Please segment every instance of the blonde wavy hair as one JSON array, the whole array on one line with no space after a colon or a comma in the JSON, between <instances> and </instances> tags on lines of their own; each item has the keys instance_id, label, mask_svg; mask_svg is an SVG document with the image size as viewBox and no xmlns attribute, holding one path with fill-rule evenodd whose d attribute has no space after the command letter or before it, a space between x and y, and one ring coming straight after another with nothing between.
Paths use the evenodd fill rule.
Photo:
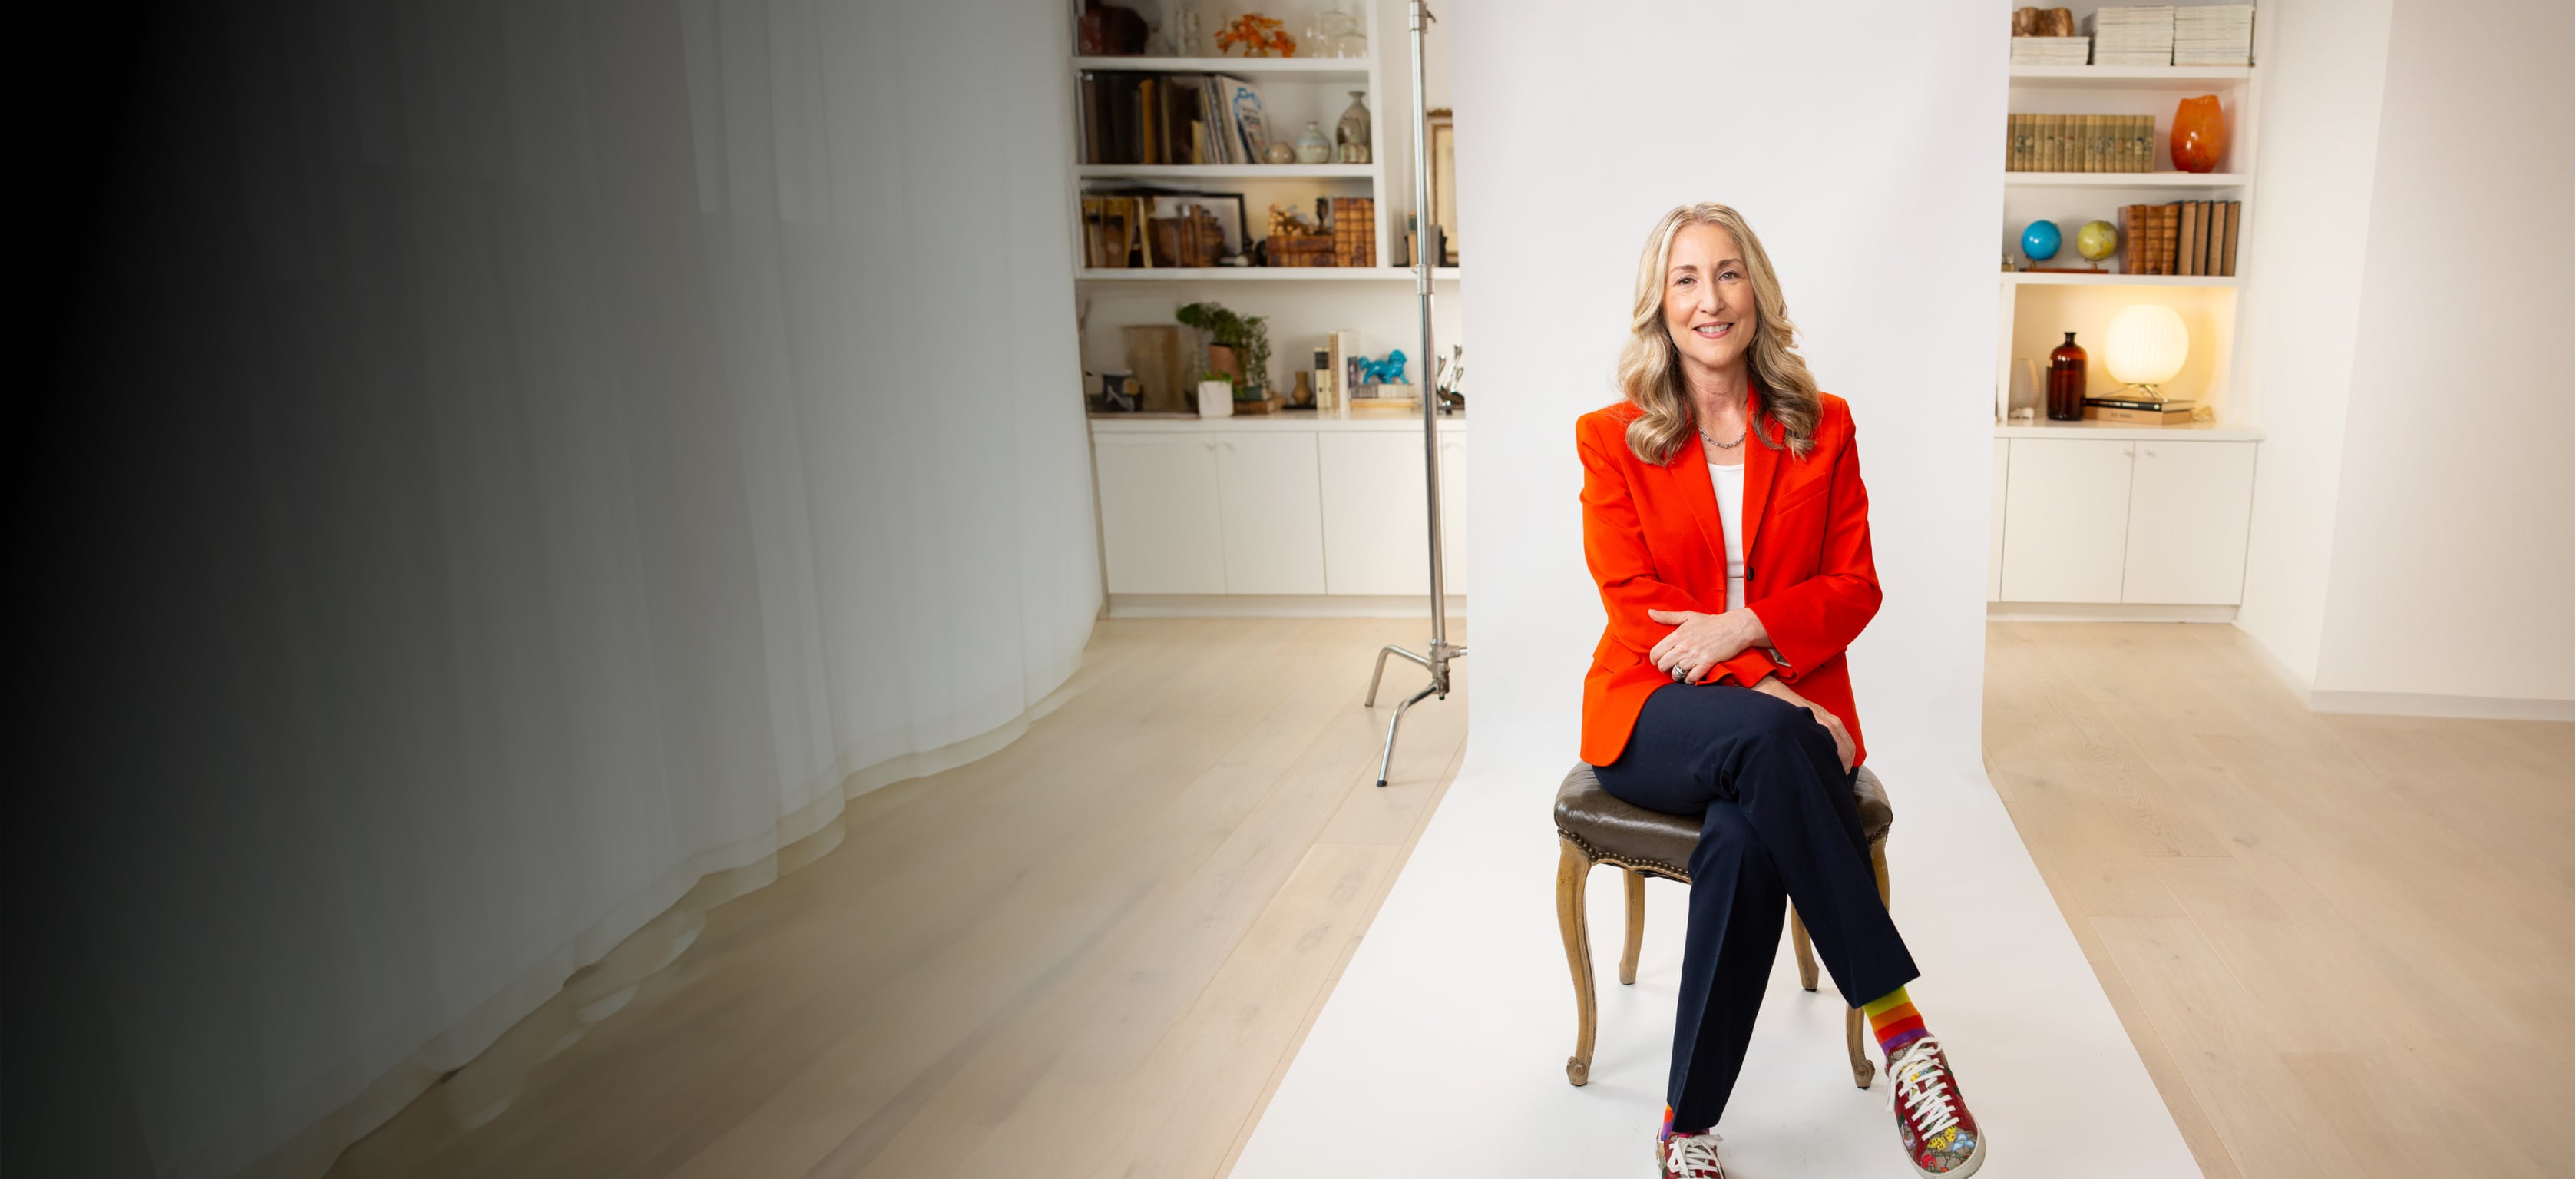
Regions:
<instances>
[{"instance_id":1,"label":"blonde wavy hair","mask_svg":"<svg viewBox=\"0 0 2576 1179\"><path fill-rule=\"evenodd\" d=\"M1780 438L1764 436L1757 423L1748 430L1769 449L1788 449L1801 460L1813 449L1813 433L1821 412L1821 398L1807 364L1795 350L1795 333L1775 271L1757 237L1736 210L1720 203L1701 203L1676 207L1662 217L1648 236L1637 270L1631 337L1621 351L1616 377L1626 399L1644 412L1626 428L1627 445L1642 460L1659 465L1667 464L1696 431L1693 404L1681 372L1679 352L1664 321L1664 294L1673 241L1684 227L1699 225L1723 227L1739 242L1755 295L1757 318L1748 356L1753 403L1779 423Z\"/></svg>"}]
</instances>

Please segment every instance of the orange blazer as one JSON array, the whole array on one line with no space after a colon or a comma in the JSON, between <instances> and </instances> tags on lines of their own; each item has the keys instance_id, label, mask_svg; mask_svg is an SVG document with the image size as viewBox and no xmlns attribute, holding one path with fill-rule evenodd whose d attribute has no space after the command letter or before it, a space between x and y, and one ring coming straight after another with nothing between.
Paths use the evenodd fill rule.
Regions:
<instances>
[{"instance_id":1,"label":"orange blazer","mask_svg":"<svg viewBox=\"0 0 2576 1179\"><path fill-rule=\"evenodd\" d=\"M1585 556L1609 617L1584 684L1580 758L1604 766L1620 757L1648 694L1671 681L1647 656L1674 627L1649 620L1649 609L1724 613L1726 572L1720 513L1701 447L1685 445L1671 464L1642 462L1626 446L1625 429L1644 411L1624 402L1580 416L1576 440L1585 475L1582 496ZM1880 603L1850 407L1838 396L1821 394L1822 412L1807 459L1748 440L1743 503L1746 604L1764 623L1774 647L1750 649L1706 672L1702 681L1753 684L1769 673L1841 719L1854 740L1856 765L1867 756L1845 662L1845 649L1874 616ZM1755 421L1766 437L1780 438L1777 424L1757 408Z\"/></svg>"}]
</instances>

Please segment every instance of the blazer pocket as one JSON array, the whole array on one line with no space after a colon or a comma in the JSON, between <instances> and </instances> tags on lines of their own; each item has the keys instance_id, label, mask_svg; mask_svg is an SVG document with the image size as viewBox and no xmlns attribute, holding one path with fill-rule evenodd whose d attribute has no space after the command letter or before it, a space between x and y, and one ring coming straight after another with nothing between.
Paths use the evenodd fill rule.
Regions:
<instances>
[{"instance_id":1,"label":"blazer pocket","mask_svg":"<svg viewBox=\"0 0 2576 1179\"><path fill-rule=\"evenodd\" d=\"M1810 504L1823 502L1830 488L1828 484L1820 481L1795 490L1779 502L1774 512L1783 514L1800 509Z\"/></svg>"}]
</instances>

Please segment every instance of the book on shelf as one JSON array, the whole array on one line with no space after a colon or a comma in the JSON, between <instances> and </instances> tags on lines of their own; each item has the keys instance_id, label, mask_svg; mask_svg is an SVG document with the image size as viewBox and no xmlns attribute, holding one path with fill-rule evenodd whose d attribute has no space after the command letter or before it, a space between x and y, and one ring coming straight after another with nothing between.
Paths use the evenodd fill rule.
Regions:
<instances>
[{"instance_id":1,"label":"book on shelf","mask_svg":"<svg viewBox=\"0 0 2576 1179\"><path fill-rule=\"evenodd\" d=\"M2087 396L2082 399L2082 405L2116 409L2156 412L2169 412L2177 409L2188 411L2196 409L2196 399L2166 397L2160 391L2141 386L2125 386L2119 390L2104 396Z\"/></svg>"},{"instance_id":2,"label":"book on shelf","mask_svg":"<svg viewBox=\"0 0 2576 1179\"><path fill-rule=\"evenodd\" d=\"M1375 226L1374 197L1333 197L1328 206L1332 240L1332 264L1341 267L1375 267L1377 263L1374 246Z\"/></svg>"},{"instance_id":3,"label":"book on shelf","mask_svg":"<svg viewBox=\"0 0 2576 1179\"><path fill-rule=\"evenodd\" d=\"M2123 424L2164 426L2187 423L2193 420L2194 409L2188 407L2167 409L2162 411L2118 408L2096 404L2088 398L2081 411L2083 420Z\"/></svg>"},{"instance_id":4,"label":"book on shelf","mask_svg":"<svg viewBox=\"0 0 2576 1179\"><path fill-rule=\"evenodd\" d=\"M1269 141L1259 89L1243 79L1226 75L1084 70L1078 75L1077 114L1081 163L1121 165L1226 165L1260 163Z\"/></svg>"},{"instance_id":5,"label":"book on shelf","mask_svg":"<svg viewBox=\"0 0 2576 1179\"><path fill-rule=\"evenodd\" d=\"M2091 41L2089 37L2079 36L2058 37L2016 36L2011 38L2011 65L2086 65L2089 58Z\"/></svg>"},{"instance_id":6,"label":"book on shelf","mask_svg":"<svg viewBox=\"0 0 2576 1179\"><path fill-rule=\"evenodd\" d=\"M2175 7L2171 6L2135 6L2101 8L2084 18L2083 30L2094 38L2092 64L2111 66L2158 66L2172 63L2175 32Z\"/></svg>"},{"instance_id":7,"label":"book on shelf","mask_svg":"<svg viewBox=\"0 0 2576 1179\"><path fill-rule=\"evenodd\" d=\"M2007 171L2114 173L2151 171L2154 158L2154 124L2152 115L2118 115L2014 114L2007 121Z\"/></svg>"},{"instance_id":8,"label":"book on shelf","mask_svg":"<svg viewBox=\"0 0 2576 1179\"><path fill-rule=\"evenodd\" d=\"M2173 64L2183 66L2241 66L2250 64L2251 29L2254 17L2254 6L2240 4L2177 7L2174 11Z\"/></svg>"}]
</instances>

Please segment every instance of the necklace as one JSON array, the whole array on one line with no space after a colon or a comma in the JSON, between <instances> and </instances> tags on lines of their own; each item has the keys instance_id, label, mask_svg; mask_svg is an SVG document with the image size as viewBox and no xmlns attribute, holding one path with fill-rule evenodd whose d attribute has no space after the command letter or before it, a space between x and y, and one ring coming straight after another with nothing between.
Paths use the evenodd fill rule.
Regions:
<instances>
[{"instance_id":1,"label":"necklace","mask_svg":"<svg viewBox=\"0 0 2576 1179\"><path fill-rule=\"evenodd\" d=\"M1740 432L1738 438L1731 442L1720 442L1701 428L1699 432L1702 438L1712 445L1720 449L1732 449L1742 444L1746 437L1745 433Z\"/></svg>"}]
</instances>

